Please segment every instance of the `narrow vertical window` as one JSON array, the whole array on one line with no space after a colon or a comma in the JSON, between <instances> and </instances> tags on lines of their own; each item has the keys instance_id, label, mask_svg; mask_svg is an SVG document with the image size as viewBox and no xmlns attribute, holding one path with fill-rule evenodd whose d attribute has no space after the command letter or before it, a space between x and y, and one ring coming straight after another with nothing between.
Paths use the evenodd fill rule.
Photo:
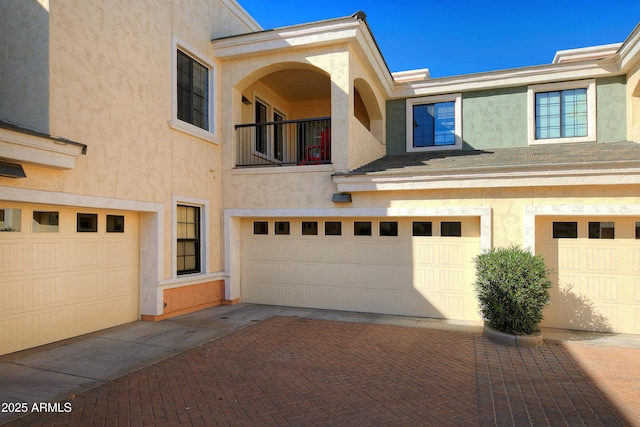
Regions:
<instances>
[{"instance_id":1,"label":"narrow vertical window","mask_svg":"<svg viewBox=\"0 0 640 427\"><path fill-rule=\"evenodd\" d=\"M201 259L200 258L200 207L177 205L177 274L180 275L200 272Z\"/></svg>"},{"instance_id":2,"label":"narrow vertical window","mask_svg":"<svg viewBox=\"0 0 640 427\"><path fill-rule=\"evenodd\" d=\"M263 124L268 122L267 112L268 110L267 106L259 101L256 100L255 105L256 136L255 141L255 150L260 153L267 155L267 146L268 142L267 137L267 132L268 126Z\"/></svg>"},{"instance_id":3,"label":"narrow vertical window","mask_svg":"<svg viewBox=\"0 0 640 427\"><path fill-rule=\"evenodd\" d=\"M209 69L205 66L179 50L177 53L177 101L178 119L194 125L209 131Z\"/></svg>"}]
</instances>

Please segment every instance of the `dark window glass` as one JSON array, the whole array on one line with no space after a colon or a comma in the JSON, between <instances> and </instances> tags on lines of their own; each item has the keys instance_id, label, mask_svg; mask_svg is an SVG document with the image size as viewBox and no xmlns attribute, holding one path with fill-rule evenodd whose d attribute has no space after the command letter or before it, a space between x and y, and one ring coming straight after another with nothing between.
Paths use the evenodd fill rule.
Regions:
<instances>
[{"instance_id":1,"label":"dark window glass","mask_svg":"<svg viewBox=\"0 0 640 427\"><path fill-rule=\"evenodd\" d=\"M283 234L288 235L289 233L289 221L276 221L276 234Z\"/></svg>"},{"instance_id":2,"label":"dark window glass","mask_svg":"<svg viewBox=\"0 0 640 427\"><path fill-rule=\"evenodd\" d=\"M589 239L615 239L615 229L614 222L589 222L588 226L589 228Z\"/></svg>"},{"instance_id":3,"label":"dark window glass","mask_svg":"<svg viewBox=\"0 0 640 427\"><path fill-rule=\"evenodd\" d=\"M328 221L326 222L325 223L325 235L341 235L342 233L341 228L342 222Z\"/></svg>"},{"instance_id":4,"label":"dark window glass","mask_svg":"<svg viewBox=\"0 0 640 427\"><path fill-rule=\"evenodd\" d=\"M106 231L109 233L124 233L124 216L114 215L106 215L107 222L107 226Z\"/></svg>"},{"instance_id":5,"label":"dark window glass","mask_svg":"<svg viewBox=\"0 0 640 427\"><path fill-rule=\"evenodd\" d=\"M254 234L257 235L267 235L268 233L268 222L264 221L255 221L254 224Z\"/></svg>"},{"instance_id":6,"label":"dark window glass","mask_svg":"<svg viewBox=\"0 0 640 427\"><path fill-rule=\"evenodd\" d=\"M302 224L302 235L318 235L318 223L315 221L303 221Z\"/></svg>"},{"instance_id":7,"label":"dark window glass","mask_svg":"<svg viewBox=\"0 0 640 427\"><path fill-rule=\"evenodd\" d=\"M177 205L177 275L200 272L200 207Z\"/></svg>"},{"instance_id":8,"label":"dark window glass","mask_svg":"<svg viewBox=\"0 0 640 427\"><path fill-rule=\"evenodd\" d=\"M266 155L267 153L267 131L268 127L265 125L256 125L256 151ZM268 122L267 113L267 106L256 100L255 105L255 120L257 124L264 123Z\"/></svg>"},{"instance_id":9,"label":"dark window glass","mask_svg":"<svg viewBox=\"0 0 640 427\"><path fill-rule=\"evenodd\" d=\"M355 221L354 224L354 235L359 236L370 236L372 235L372 231L371 222L367 221Z\"/></svg>"},{"instance_id":10,"label":"dark window glass","mask_svg":"<svg viewBox=\"0 0 640 427\"><path fill-rule=\"evenodd\" d=\"M577 222L553 222L553 238L577 238Z\"/></svg>"},{"instance_id":11,"label":"dark window glass","mask_svg":"<svg viewBox=\"0 0 640 427\"><path fill-rule=\"evenodd\" d=\"M208 68L201 64L182 52L177 51L177 99L178 119L194 125L206 130L209 130L209 107Z\"/></svg>"},{"instance_id":12,"label":"dark window glass","mask_svg":"<svg viewBox=\"0 0 640 427\"><path fill-rule=\"evenodd\" d=\"M461 228L461 222L441 222L441 236L450 237L462 237Z\"/></svg>"},{"instance_id":13,"label":"dark window glass","mask_svg":"<svg viewBox=\"0 0 640 427\"><path fill-rule=\"evenodd\" d=\"M635 235L636 239L640 239L640 222L636 222L635 225Z\"/></svg>"},{"instance_id":14,"label":"dark window glass","mask_svg":"<svg viewBox=\"0 0 640 427\"><path fill-rule=\"evenodd\" d=\"M50 211L33 211L33 217L32 232L59 232L59 212Z\"/></svg>"},{"instance_id":15,"label":"dark window glass","mask_svg":"<svg viewBox=\"0 0 640 427\"><path fill-rule=\"evenodd\" d=\"M396 222L391 222L381 221L379 225L380 235L381 236L398 236L398 223Z\"/></svg>"},{"instance_id":16,"label":"dark window glass","mask_svg":"<svg viewBox=\"0 0 640 427\"><path fill-rule=\"evenodd\" d=\"M416 105L413 108L413 147L424 147L450 145L455 145L455 101L430 104Z\"/></svg>"},{"instance_id":17,"label":"dark window glass","mask_svg":"<svg viewBox=\"0 0 640 427\"><path fill-rule=\"evenodd\" d=\"M98 227L97 223L98 221L97 214L93 214L77 213L77 232L97 232Z\"/></svg>"},{"instance_id":18,"label":"dark window glass","mask_svg":"<svg viewBox=\"0 0 640 427\"><path fill-rule=\"evenodd\" d=\"M412 230L413 236L432 236L432 222L413 222L413 232Z\"/></svg>"}]
</instances>

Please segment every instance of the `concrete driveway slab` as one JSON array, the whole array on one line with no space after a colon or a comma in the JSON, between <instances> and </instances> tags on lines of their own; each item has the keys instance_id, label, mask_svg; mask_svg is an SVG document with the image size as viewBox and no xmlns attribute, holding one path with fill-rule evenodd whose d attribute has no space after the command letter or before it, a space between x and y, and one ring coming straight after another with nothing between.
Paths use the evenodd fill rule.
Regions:
<instances>
[{"instance_id":1,"label":"concrete driveway slab","mask_svg":"<svg viewBox=\"0 0 640 427\"><path fill-rule=\"evenodd\" d=\"M105 381L121 376L123 372L122 364L129 371L141 368L157 360L168 357L176 353L173 349L116 340L99 337L95 337L71 345L60 347L41 353L32 354L21 359L19 364L43 371L49 371L77 376L85 378Z\"/></svg>"}]
</instances>

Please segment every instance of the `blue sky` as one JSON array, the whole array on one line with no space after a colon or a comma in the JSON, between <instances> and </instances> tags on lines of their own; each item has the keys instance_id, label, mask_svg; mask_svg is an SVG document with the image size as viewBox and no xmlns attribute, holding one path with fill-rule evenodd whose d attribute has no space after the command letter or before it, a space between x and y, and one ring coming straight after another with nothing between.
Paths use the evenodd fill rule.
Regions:
<instances>
[{"instance_id":1,"label":"blue sky","mask_svg":"<svg viewBox=\"0 0 640 427\"><path fill-rule=\"evenodd\" d=\"M525 0L500 1L410 0L324 0L313 2L301 0L239 0L240 4L266 29L351 15L358 10L364 11L375 38L391 72L429 68L432 78L550 63L556 51L624 41L640 21L640 0L581 1L543 0L532 2Z\"/></svg>"}]
</instances>

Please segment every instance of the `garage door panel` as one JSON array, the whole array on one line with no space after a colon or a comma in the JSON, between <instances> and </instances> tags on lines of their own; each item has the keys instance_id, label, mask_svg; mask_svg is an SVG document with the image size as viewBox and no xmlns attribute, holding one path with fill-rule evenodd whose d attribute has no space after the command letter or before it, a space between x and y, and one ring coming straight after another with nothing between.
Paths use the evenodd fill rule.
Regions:
<instances>
[{"instance_id":1,"label":"garage door panel","mask_svg":"<svg viewBox=\"0 0 640 427\"><path fill-rule=\"evenodd\" d=\"M291 235L253 235L253 220L243 220L241 298L245 302L383 313L480 320L472 284L475 279L473 259L480 251L480 240L478 235L458 237L443 237L437 236L411 237L411 219L398 219L399 236L378 236L378 223L372 219L372 236L354 236L350 225L354 219L343 220L343 236L324 236L322 221L318 220L319 236L304 236L296 233L300 226L300 221L291 220ZM289 221L286 219L268 219L270 231L275 221ZM476 230L477 226L462 226L463 230ZM477 223L477 218L467 218L468 222Z\"/></svg>"},{"instance_id":2,"label":"garage door panel","mask_svg":"<svg viewBox=\"0 0 640 427\"><path fill-rule=\"evenodd\" d=\"M636 277L640 271L640 240L635 239L635 219L619 218L580 217L576 218L557 217L555 218L540 218L536 221L537 235L536 252L544 256L547 266L553 271L552 280L554 286L551 290L552 299L544 314L543 326L577 329L610 331L628 333L640 333L635 317L635 310L640 302L633 296L637 281ZM615 239L589 238L589 222L613 222L615 226ZM578 231L578 238L553 238L552 225L554 221L563 222L576 222Z\"/></svg>"},{"instance_id":3,"label":"garage door panel","mask_svg":"<svg viewBox=\"0 0 640 427\"><path fill-rule=\"evenodd\" d=\"M0 336L0 354L16 351L136 320L139 312L139 215L135 213L94 210L87 208L14 204L10 209L21 210L23 228L17 232L0 233ZM30 227L34 211L54 211L59 213L59 226L57 232L36 232ZM97 217L98 232L76 232L76 213L95 213ZM125 216L124 232L108 233L106 229L106 215L116 215Z\"/></svg>"}]
</instances>

